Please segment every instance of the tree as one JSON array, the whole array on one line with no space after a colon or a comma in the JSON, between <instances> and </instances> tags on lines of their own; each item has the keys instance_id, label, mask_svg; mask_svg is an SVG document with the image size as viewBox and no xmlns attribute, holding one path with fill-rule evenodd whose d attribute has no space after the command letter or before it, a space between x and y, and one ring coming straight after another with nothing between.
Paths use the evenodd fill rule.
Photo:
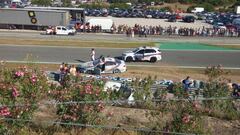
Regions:
<instances>
[{"instance_id":1,"label":"tree","mask_svg":"<svg viewBox=\"0 0 240 135\"><path fill-rule=\"evenodd\" d=\"M62 0L63 4L63 7L71 7L72 6L71 1L72 0Z\"/></svg>"},{"instance_id":2,"label":"tree","mask_svg":"<svg viewBox=\"0 0 240 135\"><path fill-rule=\"evenodd\" d=\"M204 11L206 11L210 12L215 10L213 5L209 3L204 3L199 6L202 7L206 10Z\"/></svg>"},{"instance_id":3,"label":"tree","mask_svg":"<svg viewBox=\"0 0 240 135\"><path fill-rule=\"evenodd\" d=\"M32 4L34 4L44 6L50 6L51 4L51 0L32 0Z\"/></svg>"}]
</instances>

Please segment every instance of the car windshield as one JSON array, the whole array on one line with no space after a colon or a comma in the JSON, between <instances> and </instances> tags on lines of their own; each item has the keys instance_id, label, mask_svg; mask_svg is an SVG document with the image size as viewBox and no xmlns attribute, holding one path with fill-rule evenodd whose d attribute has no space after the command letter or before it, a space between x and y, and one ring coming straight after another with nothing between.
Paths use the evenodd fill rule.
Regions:
<instances>
[{"instance_id":1,"label":"car windshield","mask_svg":"<svg viewBox=\"0 0 240 135\"><path fill-rule=\"evenodd\" d=\"M138 48L137 48L132 51L135 53L140 49Z\"/></svg>"},{"instance_id":2,"label":"car windshield","mask_svg":"<svg viewBox=\"0 0 240 135\"><path fill-rule=\"evenodd\" d=\"M73 29L74 27L69 25L68 27L67 25L67 29Z\"/></svg>"},{"instance_id":3,"label":"car windshield","mask_svg":"<svg viewBox=\"0 0 240 135\"><path fill-rule=\"evenodd\" d=\"M121 61L117 59L115 59L116 63L121 63Z\"/></svg>"}]
</instances>

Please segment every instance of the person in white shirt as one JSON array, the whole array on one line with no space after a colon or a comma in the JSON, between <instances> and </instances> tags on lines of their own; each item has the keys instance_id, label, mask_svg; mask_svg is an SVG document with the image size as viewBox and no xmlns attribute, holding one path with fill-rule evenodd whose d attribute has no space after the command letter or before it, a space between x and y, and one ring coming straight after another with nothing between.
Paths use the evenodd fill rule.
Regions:
<instances>
[{"instance_id":1,"label":"person in white shirt","mask_svg":"<svg viewBox=\"0 0 240 135\"><path fill-rule=\"evenodd\" d=\"M72 65L70 69L70 74L74 76L76 76L76 72L77 74L76 69L75 65Z\"/></svg>"},{"instance_id":2,"label":"person in white shirt","mask_svg":"<svg viewBox=\"0 0 240 135\"><path fill-rule=\"evenodd\" d=\"M95 59L95 50L96 49L92 48L91 52L90 56L91 54L91 61L94 61Z\"/></svg>"}]
</instances>

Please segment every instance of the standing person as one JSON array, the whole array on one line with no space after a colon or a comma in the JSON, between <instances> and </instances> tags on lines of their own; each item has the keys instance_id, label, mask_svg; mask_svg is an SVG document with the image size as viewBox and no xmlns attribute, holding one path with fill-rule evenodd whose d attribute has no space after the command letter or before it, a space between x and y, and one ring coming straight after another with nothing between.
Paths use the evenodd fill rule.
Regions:
<instances>
[{"instance_id":1,"label":"standing person","mask_svg":"<svg viewBox=\"0 0 240 135\"><path fill-rule=\"evenodd\" d=\"M131 28L131 37L134 38L134 30L135 29Z\"/></svg>"},{"instance_id":2,"label":"standing person","mask_svg":"<svg viewBox=\"0 0 240 135\"><path fill-rule=\"evenodd\" d=\"M69 67L67 66L70 66L66 63L64 66L64 69L65 75L69 73Z\"/></svg>"},{"instance_id":3,"label":"standing person","mask_svg":"<svg viewBox=\"0 0 240 135\"><path fill-rule=\"evenodd\" d=\"M186 92L188 91L190 86L192 83L190 80L190 77L188 75L187 78L182 81L184 89Z\"/></svg>"},{"instance_id":4,"label":"standing person","mask_svg":"<svg viewBox=\"0 0 240 135\"><path fill-rule=\"evenodd\" d=\"M96 49L92 48L90 56L91 56L91 61L94 61L95 59L95 50Z\"/></svg>"},{"instance_id":5,"label":"standing person","mask_svg":"<svg viewBox=\"0 0 240 135\"><path fill-rule=\"evenodd\" d=\"M101 60L102 69L101 70L103 74L105 71L105 58L103 56Z\"/></svg>"},{"instance_id":6,"label":"standing person","mask_svg":"<svg viewBox=\"0 0 240 135\"><path fill-rule=\"evenodd\" d=\"M60 71L64 70L64 65L65 65L63 61L59 68Z\"/></svg>"},{"instance_id":7,"label":"standing person","mask_svg":"<svg viewBox=\"0 0 240 135\"><path fill-rule=\"evenodd\" d=\"M75 65L72 65L70 69L70 74L74 76L76 76L76 69Z\"/></svg>"},{"instance_id":8,"label":"standing person","mask_svg":"<svg viewBox=\"0 0 240 135\"><path fill-rule=\"evenodd\" d=\"M60 71L59 78L59 82L62 82L64 77L64 73L65 75L64 70L65 63L64 62L60 65L59 69Z\"/></svg>"}]
</instances>

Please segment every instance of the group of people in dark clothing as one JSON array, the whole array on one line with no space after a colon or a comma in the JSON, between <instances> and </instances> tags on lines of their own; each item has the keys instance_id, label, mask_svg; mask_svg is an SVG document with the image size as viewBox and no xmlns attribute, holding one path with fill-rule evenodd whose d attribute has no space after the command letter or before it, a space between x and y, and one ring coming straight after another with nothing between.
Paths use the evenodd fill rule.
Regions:
<instances>
[{"instance_id":1,"label":"group of people in dark clothing","mask_svg":"<svg viewBox=\"0 0 240 135\"><path fill-rule=\"evenodd\" d=\"M110 29L111 33L116 34L125 34L130 37L134 37L134 35L138 35L140 37L146 37L149 35L165 35L172 36L170 35L187 36L203 36L214 37L218 36L223 37L223 36L230 37L240 37L240 28L231 27L221 28L210 28L204 27L200 28L184 27L178 27L169 25L168 27L164 27L160 25L156 26L135 24L134 26L122 25L116 26L114 23ZM101 25L91 26L88 24L79 24L75 25L75 27L78 32L85 32L100 33L104 32Z\"/></svg>"},{"instance_id":2,"label":"group of people in dark clothing","mask_svg":"<svg viewBox=\"0 0 240 135\"><path fill-rule=\"evenodd\" d=\"M187 36L202 36L215 37L217 36L222 37L226 36L227 37L240 37L240 28L236 29L238 28L205 28L207 27L198 28L180 27L181 28L171 26L171 25L167 27L157 26L151 26L145 25L143 26L136 24L132 27L125 25L119 25L115 30L117 31L113 32L112 30L112 33L126 34L128 36L133 33L136 35L139 35L139 37L143 36L147 37L147 35L165 35L172 36L170 35Z\"/></svg>"},{"instance_id":3,"label":"group of people in dark clothing","mask_svg":"<svg viewBox=\"0 0 240 135\"><path fill-rule=\"evenodd\" d=\"M231 83L230 87L232 91L232 95L231 96L236 98L240 98L240 85L236 83ZM187 76L183 81L182 79L182 84L185 91L185 92L189 92L190 91L192 87L190 86L194 83L190 78L190 76Z\"/></svg>"}]
</instances>

